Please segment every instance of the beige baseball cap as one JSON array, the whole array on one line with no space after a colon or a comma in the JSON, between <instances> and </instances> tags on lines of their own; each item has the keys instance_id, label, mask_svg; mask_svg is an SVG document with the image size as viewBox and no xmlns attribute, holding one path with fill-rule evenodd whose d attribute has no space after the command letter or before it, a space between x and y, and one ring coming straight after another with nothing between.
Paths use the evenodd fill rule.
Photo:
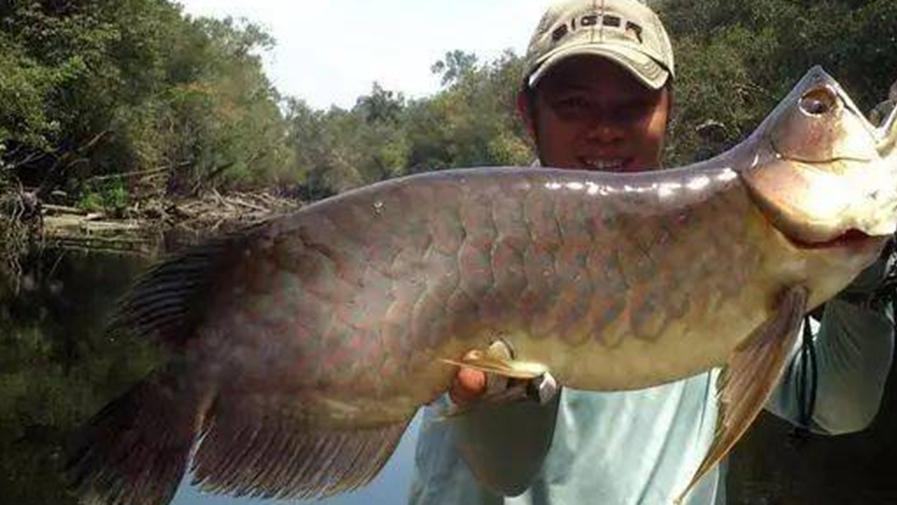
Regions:
<instances>
[{"instance_id":1,"label":"beige baseball cap","mask_svg":"<svg viewBox=\"0 0 897 505\"><path fill-rule=\"evenodd\" d=\"M637 0L564 0L554 2L546 11L530 42L526 58L525 85L532 87L557 63L568 57L587 54L606 57L620 64L651 89L660 89L669 79L674 77L674 58L669 37L659 18L648 6Z\"/></svg>"}]
</instances>

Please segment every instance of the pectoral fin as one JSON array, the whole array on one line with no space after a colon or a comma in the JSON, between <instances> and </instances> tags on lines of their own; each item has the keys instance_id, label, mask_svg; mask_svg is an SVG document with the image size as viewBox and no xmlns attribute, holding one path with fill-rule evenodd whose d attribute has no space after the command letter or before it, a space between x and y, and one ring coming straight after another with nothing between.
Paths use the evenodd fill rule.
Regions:
<instances>
[{"instance_id":1,"label":"pectoral fin","mask_svg":"<svg viewBox=\"0 0 897 505\"><path fill-rule=\"evenodd\" d=\"M545 364L516 360L510 346L502 340L496 340L486 349L469 351L461 360L441 359L444 363L473 369L486 373L487 381L487 391L476 401L463 406L453 405L444 411L440 418L447 419L463 415L480 406L489 404L498 405L532 399L541 404L548 403L557 392L558 386Z\"/></svg>"},{"instance_id":2,"label":"pectoral fin","mask_svg":"<svg viewBox=\"0 0 897 505\"><path fill-rule=\"evenodd\" d=\"M524 361L514 359L513 354L505 343L501 341L496 341L485 350L472 350L459 360L443 359L443 362L454 365L473 369L507 378L518 379L533 379L542 375L548 371L547 367L541 363Z\"/></svg>"},{"instance_id":3,"label":"pectoral fin","mask_svg":"<svg viewBox=\"0 0 897 505\"><path fill-rule=\"evenodd\" d=\"M749 338L746 344L732 354L718 381L719 414L716 434L707 454L691 481L675 503L679 503L707 472L727 454L757 416L778 382L787 364L788 356L796 341L801 320L806 311L808 292L803 286L797 286L785 291L777 312Z\"/></svg>"}]
</instances>

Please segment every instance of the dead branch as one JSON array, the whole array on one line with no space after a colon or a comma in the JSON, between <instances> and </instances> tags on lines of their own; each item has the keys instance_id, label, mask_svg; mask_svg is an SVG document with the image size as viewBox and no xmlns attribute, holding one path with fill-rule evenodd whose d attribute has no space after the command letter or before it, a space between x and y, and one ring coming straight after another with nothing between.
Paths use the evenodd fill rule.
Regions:
<instances>
[{"instance_id":1,"label":"dead branch","mask_svg":"<svg viewBox=\"0 0 897 505\"><path fill-rule=\"evenodd\" d=\"M155 254L173 241L162 238L173 233L177 244L193 243L203 237L222 231L231 231L299 207L298 202L265 193L233 193L223 194L213 189L195 198L173 201L158 196L135 201L124 213L127 218L114 218L104 212L92 212L70 206L39 203L41 225L31 229L16 228L19 238L35 237L54 247L83 251L114 252L133 254ZM16 197L11 204L5 204L12 210L0 214L0 218L21 223L23 216L23 199ZM13 227L1 223L4 232L0 238L7 237ZM13 266L5 257L0 260L9 262L8 271ZM0 193L0 201L5 199Z\"/></svg>"},{"instance_id":2,"label":"dead branch","mask_svg":"<svg viewBox=\"0 0 897 505\"><path fill-rule=\"evenodd\" d=\"M67 214L86 215L88 211L74 207L56 205L48 204L43 204L42 207L46 212L48 214Z\"/></svg>"},{"instance_id":3,"label":"dead branch","mask_svg":"<svg viewBox=\"0 0 897 505\"><path fill-rule=\"evenodd\" d=\"M166 173L171 168L167 167L163 167L146 170L126 172L121 173L104 175L91 177L86 180L87 184L92 183L106 181L106 180L121 179L138 176L140 177L157 175Z\"/></svg>"}]
</instances>

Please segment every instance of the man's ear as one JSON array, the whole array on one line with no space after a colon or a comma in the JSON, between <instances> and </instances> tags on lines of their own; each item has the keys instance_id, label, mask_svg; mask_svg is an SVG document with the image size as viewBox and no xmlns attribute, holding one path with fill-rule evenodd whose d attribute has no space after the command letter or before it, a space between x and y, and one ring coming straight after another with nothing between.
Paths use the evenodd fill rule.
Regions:
<instances>
[{"instance_id":1,"label":"man's ear","mask_svg":"<svg viewBox=\"0 0 897 505\"><path fill-rule=\"evenodd\" d=\"M532 140L536 138L534 119L534 109L535 105L532 101L532 93L524 89L523 89L518 92L516 101L517 111Z\"/></svg>"}]
</instances>

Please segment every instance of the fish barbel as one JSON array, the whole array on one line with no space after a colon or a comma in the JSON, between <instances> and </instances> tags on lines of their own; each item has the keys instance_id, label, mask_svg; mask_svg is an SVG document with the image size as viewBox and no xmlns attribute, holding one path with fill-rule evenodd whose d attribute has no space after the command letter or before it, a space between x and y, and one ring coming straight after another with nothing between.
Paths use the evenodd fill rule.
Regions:
<instances>
[{"instance_id":1,"label":"fish barbel","mask_svg":"<svg viewBox=\"0 0 897 505\"><path fill-rule=\"evenodd\" d=\"M636 389L665 383L721 366L719 432L692 483L724 456L754 418L780 376L802 315L838 293L877 256L897 225L897 111L878 129L872 127L836 82L818 67L812 69L749 138L725 154L692 166L632 175L548 169L500 168L452 170L387 181L330 198L167 260L149 271L123 303L115 326L161 342L174 352L167 363L99 413L83 431L70 467L81 490L99 503L159 505L170 501L190 461L196 484L207 491L283 498L325 496L361 486L378 474L416 410L446 392L457 369L445 360L513 377L530 378L549 371L561 385L596 391ZM485 348L499 339L515 350L513 360L463 358L468 350Z\"/></svg>"}]
</instances>

